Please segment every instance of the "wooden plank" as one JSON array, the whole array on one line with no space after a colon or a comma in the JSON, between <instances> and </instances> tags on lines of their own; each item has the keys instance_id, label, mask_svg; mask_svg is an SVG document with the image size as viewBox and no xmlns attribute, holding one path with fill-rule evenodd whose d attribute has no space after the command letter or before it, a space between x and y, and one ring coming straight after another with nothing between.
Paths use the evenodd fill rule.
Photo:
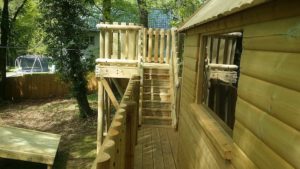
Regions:
<instances>
[{"instance_id":1,"label":"wooden plank","mask_svg":"<svg viewBox=\"0 0 300 169\"><path fill-rule=\"evenodd\" d=\"M166 130L167 129L161 128L159 130L159 135L161 138L161 142L163 158L164 162L165 168L172 169L176 169L174 159L172 157L172 152L170 144L168 138Z\"/></svg>"},{"instance_id":2,"label":"wooden plank","mask_svg":"<svg viewBox=\"0 0 300 169\"><path fill-rule=\"evenodd\" d=\"M114 24L112 25L108 23L102 24L104 23L99 23L101 24L97 24L97 28L100 29L118 30L138 30L142 28L142 26L130 24L130 25L123 24L121 25L116 25Z\"/></svg>"},{"instance_id":3,"label":"wooden plank","mask_svg":"<svg viewBox=\"0 0 300 169\"><path fill-rule=\"evenodd\" d=\"M106 91L116 110L118 110L119 106L120 106L115 96L114 95L113 91L111 90L110 86L106 80L105 78L102 78L100 79L102 84Z\"/></svg>"},{"instance_id":4,"label":"wooden plank","mask_svg":"<svg viewBox=\"0 0 300 169\"><path fill-rule=\"evenodd\" d=\"M127 36L128 38L127 34L127 31L125 30L120 30L120 37L121 53L121 59L127 59L128 57L128 43ZM127 24L122 22L121 25L125 25Z\"/></svg>"},{"instance_id":5,"label":"wooden plank","mask_svg":"<svg viewBox=\"0 0 300 169\"><path fill-rule=\"evenodd\" d=\"M197 59L198 57L198 53L199 47L193 47L185 46L184 49L183 58L185 59L187 57Z\"/></svg>"},{"instance_id":6,"label":"wooden plank","mask_svg":"<svg viewBox=\"0 0 300 169\"><path fill-rule=\"evenodd\" d=\"M160 63L164 63L164 57L165 43L165 33L164 29L161 29L160 34Z\"/></svg>"},{"instance_id":7,"label":"wooden plank","mask_svg":"<svg viewBox=\"0 0 300 169\"><path fill-rule=\"evenodd\" d=\"M114 66L103 66L99 67L99 74L98 72L97 77L117 78L130 78L134 75L138 75L139 73L138 68L136 67L128 67L124 66L120 67Z\"/></svg>"},{"instance_id":8,"label":"wooden plank","mask_svg":"<svg viewBox=\"0 0 300 169\"><path fill-rule=\"evenodd\" d=\"M175 167L178 168L178 162L177 158L178 152L178 132L175 132L174 129L166 129L167 131L168 137L170 144L172 152L173 158L175 163Z\"/></svg>"},{"instance_id":9,"label":"wooden plank","mask_svg":"<svg viewBox=\"0 0 300 169\"><path fill-rule=\"evenodd\" d=\"M216 120L215 121L213 117L201 106L196 105L198 104L192 104L191 108L196 114L197 112L199 116L201 115L200 119L199 117L198 119L202 125L205 132L210 139L213 143L216 148L224 159L230 159L232 158L231 154L232 146L232 140L231 138Z\"/></svg>"},{"instance_id":10,"label":"wooden plank","mask_svg":"<svg viewBox=\"0 0 300 169\"><path fill-rule=\"evenodd\" d=\"M60 137L59 135L41 132L13 127L4 126L0 126L0 157L5 158L34 162L38 163L42 163L50 165L53 165L57 150L60 141Z\"/></svg>"},{"instance_id":11,"label":"wooden plank","mask_svg":"<svg viewBox=\"0 0 300 169\"><path fill-rule=\"evenodd\" d=\"M134 169L142 169L143 155L143 144L142 139L143 141L142 137L143 139L143 131L144 130L140 129L138 131L138 143L135 148L135 156L134 165Z\"/></svg>"},{"instance_id":12,"label":"wooden plank","mask_svg":"<svg viewBox=\"0 0 300 169\"><path fill-rule=\"evenodd\" d=\"M148 48L147 39L147 35L148 33L146 28L144 28L143 31L143 61L146 62L147 60L146 61L147 53L147 46Z\"/></svg>"},{"instance_id":13,"label":"wooden plank","mask_svg":"<svg viewBox=\"0 0 300 169\"><path fill-rule=\"evenodd\" d=\"M102 145L103 135L103 118L104 114L103 105L104 97L103 99L104 93L103 85L101 81L98 81L98 107L97 124L97 155L99 155L101 146Z\"/></svg>"},{"instance_id":14,"label":"wooden plank","mask_svg":"<svg viewBox=\"0 0 300 169\"><path fill-rule=\"evenodd\" d=\"M112 42L113 47L111 48L113 48L112 53L112 57L110 58L115 59L119 59L119 31L113 31L112 35L113 37L113 44ZM118 25L118 22L113 22L113 25Z\"/></svg>"},{"instance_id":15,"label":"wooden plank","mask_svg":"<svg viewBox=\"0 0 300 169\"><path fill-rule=\"evenodd\" d=\"M149 28L148 31L148 37L149 35L148 40L148 60L147 58L148 62L152 62L152 57L153 43L153 39L152 41L153 36L153 32L152 28Z\"/></svg>"},{"instance_id":16,"label":"wooden plank","mask_svg":"<svg viewBox=\"0 0 300 169\"><path fill-rule=\"evenodd\" d=\"M105 33L105 58L111 58L111 54L110 50L111 48L110 39L110 35L111 35L109 30L106 30Z\"/></svg>"},{"instance_id":17,"label":"wooden plank","mask_svg":"<svg viewBox=\"0 0 300 169\"><path fill-rule=\"evenodd\" d=\"M270 168L275 169L290 169L295 168L292 166L284 160L277 154L259 139L239 122L235 120L235 126L234 131L233 138L235 142L243 151L259 168L263 168L268 169Z\"/></svg>"},{"instance_id":18,"label":"wooden plank","mask_svg":"<svg viewBox=\"0 0 300 169\"><path fill-rule=\"evenodd\" d=\"M199 36L191 35L187 34L185 37L184 44L184 46L189 47L198 47L199 45Z\"/></svg>"},{"instance_id":19,"label":"wooden plank","mask_svg":"<svg viewBox=\"0 0 300 169\"><path fill-rule=\"evenodd\" d=\"M159 30L157 29L153 32L155 32L154 47L154 62L157 63L158 63L159 48Z\"/></svg>"},{"instance_id":20,"label":"wooden plank","mask_svg":"<svg viewBox=\"0 0 300 169\"><path fill-rule=\"evenodd\" d=\"M161 139L159 135L159 130L161 129L157 128L153 128L152 131L152 135L153 151L153 157L154 165L154 169L164 169L164 163L162 150Z\"/></svg>"},{"instance_id":21,"label":"wooden plank","mask_svg":"<svg viewBox=\"0 0 300 169\"><path fill-rule=\"evenodd\" d=\"M143 145L143 160L142 165L143 167L141 168L146 169L154 169L153 160L153 153L152 155L153 150L152 143L151 145L152 139L152 128L144 128L144 135L145 141Z\"/></svg>"},{"instance_id":22,"label":"wooden plank","mask_svg":"<svg viewBox=\"0 0 300 169\"><path fill-rule=\"evenodd\" d=\"M265 112L250 104L238 97L236 109L236 120L240 121L242 124L252 132L267 145L274 150L277 154L283 158L293 166L300 166L300 161L297 159L300 155L300 150L299 146L300 132L297 130L285 124L271 116ZM256 121L259 120L259 122Z\"/></svg>"},{"instance_id":23,"label":"wooden plank","mask_svg":"<svg viewBox=\"0 0 300 169\"><path fill-rule=\"evenodd\" d=\"M300 103L299 99L300 97L300 93L296 91L292 90L264 81L242 74L240 77L239 82L238 95L243 99L268 113L270 115L274 117L288 125L295 128L295 129L300 130Z\"/></svg>"},{"instance_id":24,"label":"wooden plank","mask_svg":"<svg viewBox=\"0 0 300 169\"><path fill-rule=\"evenodd\" d=\"M171 34L170 36L170 30L166 30L166 40L167 38L166 43L166 63L170 63L170 51L171 43L170 45L171 41L170 43Z\"/></svg>"},{"instance_id":25,"label":"wooden plank","mask_svg":"<svg viewBox=\"0 0 300 169\"><path fill-rule=\"evenodd\" d=\"M237 169L241 168L246 169L258 169L258 168L248 157L234 142L233 147L232 155L233 157L231 161L233 166Z\"/></svg>"},{"instance_id":26,"label":"wooden plank","mask_svg":"<svg viewBox=\"0 0 300 169\"><path fill-rule=\"evenodd\" d=\"M137 43L136 39L137 31L133 30L128 30L128 59L137 60L136 53L136 49ZM133 23L129 23L129 26L135 25Z\"/></svg>"},{"instance_id":27,"label":"wooden plank","mask_svg":"<svg viewBox=\"0 0 300 169\"><path fill-rule=\"evenodd\" d=\"M100 44L98 45L100 45L99 48L99 54L100 54L99 58L105 58L105 31L104 30L100 30L99 39Z\"/></svg>"},{"instance_id":28,"label":"wooden plank","mask_svg":"<svg viewBox=\"0 0 300 169\"><path fill-rule=\"evenodd\" d=\"M300 66L299 68L300 62L300 53L290 53L272 52L260 51L244 50L242 55L241 64L241 72L247 75L249 75L273 83L295 90L300 91Z\"/></svg>"}]
</instances>

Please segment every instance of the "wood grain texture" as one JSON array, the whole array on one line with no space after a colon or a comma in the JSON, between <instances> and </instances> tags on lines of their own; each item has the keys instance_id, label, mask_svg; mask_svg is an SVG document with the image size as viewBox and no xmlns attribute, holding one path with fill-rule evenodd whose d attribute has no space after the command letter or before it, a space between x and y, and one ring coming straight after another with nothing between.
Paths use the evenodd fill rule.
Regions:
<instances>
[{"instance_id":1,"label":"wood grain texture","mask_svg":"<svg viewBox=\"0 0 300 169\"><path fill-rule=\"evenodd\" d=\"M300 91L300 70L299 66L300 64L300 54L298 53L273 52L254 51L244 50L242 57L241 64L241 72L248 75L273 83L295 90Z\"/></svg>"},{"instance_id":2,"label":"wood grain texture","mask_svg":"<svg viewBox=\"0 0 300 169\"><path fill-rule=\"evenodd\" d=\"M300 93L294 90L286 88L261 80L242 74L240 78L240 84L238 90L239 96L243 99L268 113L270 115L298 130L300 130L300 102L299 97L300 99Z\"/></svg>"},{"instance_id":3,"label":"wood grain texture","mask_svg":"<svg viewBox=\"0 0 300 169\"><path fill-rule=\"evenodd\" d=\"M34 162L38 163L42 163L50 165L53 165L57 150L60 140L60 136L55 134L46 133L42 132L19 128L13 127L4 126L0 126L0 157L5 158Z\"/></svg>"},{"instance_id":4,"label":"wood grain texture","mask_svg":"<svg viewBox=\"0 0 300 169\"><path fill-rule=\"evenodd\" d=\"M254 163L258 166L263 169L267 169L271 168L276 169L290 169L294 168L294 167L284 160L263 142L259 139L251 132L246 128L240 122L236 121L235 124L235 128L233 138L236 142L236 143Z\"/></svg>"},{"instance_id":5,"label":"wood grain texture","mask_svg":"<svg viewBox=\"0 0 300 169\"><path fill-rule=\"evenodd\" d=\"M298 159L300 152L299 144L300 138L300 132L297 130L291 127L271 116L267 113L245 101L238 97L236 109L236 119L247 128L255 135L272 149L280 156L287 161L293 166L300 166L300 162Z\"/></svg>"}]
</instances>

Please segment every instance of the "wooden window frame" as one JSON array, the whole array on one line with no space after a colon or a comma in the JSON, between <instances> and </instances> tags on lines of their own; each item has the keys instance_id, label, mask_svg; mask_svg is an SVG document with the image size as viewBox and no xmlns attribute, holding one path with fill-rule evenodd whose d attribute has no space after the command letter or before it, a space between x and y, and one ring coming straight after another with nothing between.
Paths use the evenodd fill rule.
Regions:
<instances>
[{"instance_id":1,"label":"wooden window frame","mask_svg":"<svg viewBox=\"0 0 300 169\"><path fill-rule=\"evenodd\" d=\"M205 104L202 103L203 88L202 85L204 81L203 73L205 64L204 60L206 55L204 55L206 44L204 39L208 36L215 35L217 34L200 34L198 43L197 70L196 79L197 77L196 86L196 92L195 103L190 105L195 113L197 113L201 125L206 134L206 135L213 144L216 149L225 160L231 160L232 158L233 138L232 140L233 131L222 119ZM228 32L220 32L223 33L230 33ZM240 29L237 33L238 32L242 32ZM229 32L235 32L234 30Z\"/></svg>"}]
</instances>

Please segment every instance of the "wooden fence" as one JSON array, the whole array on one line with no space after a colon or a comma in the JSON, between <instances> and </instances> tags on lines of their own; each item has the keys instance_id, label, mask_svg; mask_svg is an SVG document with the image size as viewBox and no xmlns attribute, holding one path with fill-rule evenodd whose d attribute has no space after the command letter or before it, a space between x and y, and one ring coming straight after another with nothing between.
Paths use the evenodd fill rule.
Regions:
<instances>
[{"instance_id":1,"label":"wooden fence","mask_svg":"<svg viewBox=\"0 0 300 169\"><path fill-rule=\"evenodd\" d=\"M133 168L134 156L134 148L137 143L138 116L140 80L138 76L136 77L132 77L129 82L127 88L121 101L120 105L115 114L109 125L107 132L104 139L100 139L97 140L97 144L101 144L97 148L97 155L96 159L93 164L92 169L129 169ZM100 118L100 124L98 120L98 128L103 125L101 117ZM104 135L102 130L99 131L102 133L96 133L102 136L99 138L103 138ZM101 103L101 105L105 104L105 100L99 100Z\"/></svg>"},{"instance_id":2,"label":"wooden fence","mask_svg":"<svg viewBox=\"0 0 300 169\"><path fill-rule=\"evenodd\" d=\"M69 85L63 82L62 81L57 74L29 74L25 75L16 77L9 77L7 78L6 87L6 97L11 100L28 99L38 99L58 97L62 97L66 96L70 94ZM94 74L92 73L87 76L88 82L88 83L87 87L89 92L92 92L97 90L97 81Z\"/></svg>"}]
</instances>

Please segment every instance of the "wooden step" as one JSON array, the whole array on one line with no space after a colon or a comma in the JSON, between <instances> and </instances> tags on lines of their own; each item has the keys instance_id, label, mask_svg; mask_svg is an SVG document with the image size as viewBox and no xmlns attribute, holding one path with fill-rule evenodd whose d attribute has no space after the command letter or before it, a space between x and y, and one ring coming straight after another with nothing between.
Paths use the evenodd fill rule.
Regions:
<instances>
[{"instance_id":1,"label":"wooden step","mask_svg":"<svg viewBox=\"0 0 300 169\"><path fill-rule=\"evenodd\" d=\"M151 68L153 69L145 68L144 67L144 71L143 69L144 73L151 73L154 74L152 73L157 74L169 74L169 69L159 69Z\"/></svg>"},{"instance_id":2,"label":"wooden step","mask_svg":"<svg viewBox=\"0 0 300 169\"><path fill-rule=\"evenodd\" d=\"M172 119L170 118L164 118L152 116L148 117L150 116L144 116L142 120L142 124L145 125L164 125L171 126L172 124Z\"/></svg>"},{"instance_id":3,"label":"wooden step","mask_svg":"<svg viewBox=\"0 0 300 169\"><path fill-rule=\"evenodd\" d=\"M165 102L149 101L143 101L142 106L143 104L143 108L158 108L167 109L171 109L171 103L169 102Z\"/></svg>"},{"instance_id":4,"label":"wooden step","mask_svg":"<svg viewBox=\"0 0 300 169\"><path fill-rule=\"evenodd\" d=\"M145 84L148 85L170 85L170 80L164 80L166 79L158 80L145 79L143 82L144 86Z\"/></svg>"},{"instance_id":5,"label":"wooden step","mask_svg":"<svg viewBox=\"0 0 300 169\"><path fill-rule=\"evenodd\" d=\"M170 94L166 93L161 93L163 94L157 93L153 93L149 92L151 93L147 92L149 93L144 93L143 95L143 99L146 100L150 100L165 101L170 101Z\"/></svg>"},{"instance_id":6,"label":"wooden step","mask_svg":"<svg viewBox=\"0 0 300 169\"><path fill-rule=\"evenodd\" d=\"M171 115L171 110L169 109L152 108L151 108L143 108L142 111L142 115L145 116L157 116L166 117L170 117Z\"/></svg>"},{"instance_id":7,"label":"wooden step","mask_svg":"<svg viewBox=\"0 0 300 169\"><path fill-rule=\"evenodd\" d=\"M170 79L170 75L168 74L154 74L144 73L144 80L158 80L163 79L161 80L166 80Z\"/></svg>"},{"instance_id":8,"label":"wooden step","mask_svg":"<svg viewBox=\"0 0 300 169\"><path fill-rule=\"evenodd\" d=\"M143 92L146 93L150 93L148 92L155 93L169 93L170 91L170 87L166 86L168 87L159 86L161 87L144 86L143 88Z\"/></svg>"}]
</instances>

